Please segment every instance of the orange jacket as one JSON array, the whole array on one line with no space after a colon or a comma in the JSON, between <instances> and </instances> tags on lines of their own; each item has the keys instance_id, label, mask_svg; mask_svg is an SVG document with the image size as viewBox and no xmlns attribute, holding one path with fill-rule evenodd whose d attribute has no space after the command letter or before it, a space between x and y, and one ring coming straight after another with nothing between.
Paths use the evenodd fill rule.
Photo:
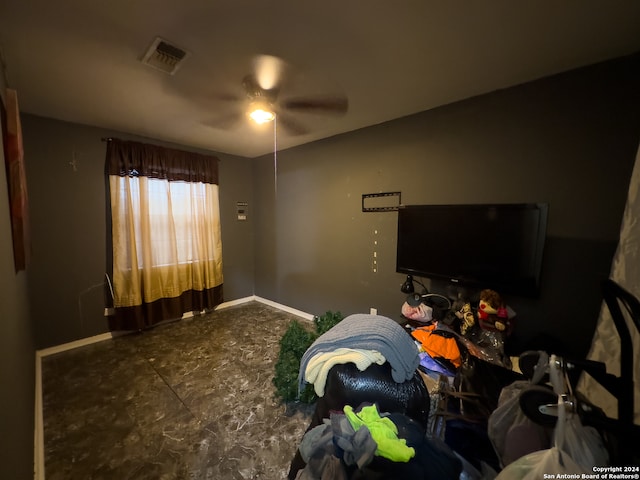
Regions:
<instances>
[{"instance_id":1,"label":"orange jacket","mask_svg":"<svg viewBox=\"0 0 640 480\"><path fill-rule=\"evenodd\" d=\"M435 359L442 358L449 360L456 368L460 367L462 363L461 354L457 343L453 335L445 331L437 329L437 324L432 324L427 326L419 327L412 331L412 336L421 343L423 350L430 356Z\"/></svg>"}]
</instances>

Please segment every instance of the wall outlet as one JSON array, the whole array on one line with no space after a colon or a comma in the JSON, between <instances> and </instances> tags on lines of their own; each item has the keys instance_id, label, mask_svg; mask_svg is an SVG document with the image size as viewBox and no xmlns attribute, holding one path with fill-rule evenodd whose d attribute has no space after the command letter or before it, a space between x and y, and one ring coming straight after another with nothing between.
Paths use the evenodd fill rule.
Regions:
<instances>
[{"instance_id":1,"label":"wall outlet","mask_svg":"<svg viewBox=\"0 0 640 480\"><path fill-rule=\"evenodd\" d=\"M370 314L373 315L377 315L377 309L372 307L371 309L370 307Z\"/></svg>"}]
</instances>

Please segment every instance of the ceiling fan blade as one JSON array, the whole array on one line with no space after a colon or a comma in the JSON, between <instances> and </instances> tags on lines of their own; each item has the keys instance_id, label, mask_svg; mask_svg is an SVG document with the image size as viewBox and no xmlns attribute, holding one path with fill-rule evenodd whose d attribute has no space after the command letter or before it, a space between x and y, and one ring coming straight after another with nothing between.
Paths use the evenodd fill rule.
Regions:
<instances>
[{"instance_id":1,"label":"ceiling fan blade","mask_svg":"<svg viewBox=\"0 0 640 480\"><path fill-rule=\"evenodd\" d=\"M208 126L217 129L224 130L228 130L233 128L237 126L241 121L244 117L244 113L239 111L222 115L206 121L204 123Z\"/></svg>"},{"instance_id":2,"label":"ceiling fan blade","mask_svg":"<svg viewBox=\"0 0 640 480\"><path fill-rule=\"evenodd\" d=\"M281 102L283 108L288 110L312 113L345 114L348 110L348 99L344 97L325 97L323 98L302 98L285 100Z\"/></svg>"},{"instance_id":3,"label":"ceiling fan blade","mask_svg":"<svg viewBox=\"0 0 640 480\"><path fill-rule=\"evenodd\" d=\"M207 98L211 100L217 101L228 102L238 102L244 99L242 96L233 93L225 92L213 92L207 94Z\"/></svg>"},{"instance_id":4,"label":"ceiling fan blade","mask_svg":"<svg viewBox=\"0 0 640 480\"><path fill-rule=\"evenodd\" d=\"M286 63L281 59L275 56L269 55L257 55L253 61L253 69L256 81L260 88L267 91L279 89L286 67Z\"/></svg>"},{"instance_id":5,"label":"ceiling fan blade","mask_svg":"<svg viewBox=\"0 0 640 480\"><path fill-rule=\"evenodd\" d=\"M289 134L294 136L303 135L309 133L309 130L290 116L285 113L276 113L276 120L279 126L282 126Z\"/></svg>"}]
</instances>

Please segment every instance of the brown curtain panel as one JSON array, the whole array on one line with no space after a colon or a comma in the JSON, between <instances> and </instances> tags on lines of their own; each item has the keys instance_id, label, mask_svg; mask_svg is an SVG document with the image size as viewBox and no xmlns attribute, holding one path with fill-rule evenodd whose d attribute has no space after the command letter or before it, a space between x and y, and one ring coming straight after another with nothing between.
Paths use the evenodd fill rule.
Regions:
<instances>
[{"instance_id":1,"label":"brown curtain panel","mask_svg":"<svg viewBox=\"0 0 640 480\"><path fill-rule=\"evenodd\" d=\"M181 318L185 312L209 310L223 301L222 253L218 185L218 161L216 157L130 141L111 139L107 142L106 169L109 211L107 216L109 225L108 246L109 269L112 277L108 296L116 313L109 317L110 330L142 330L163 321Z\"/></svg>"}]
</instances>

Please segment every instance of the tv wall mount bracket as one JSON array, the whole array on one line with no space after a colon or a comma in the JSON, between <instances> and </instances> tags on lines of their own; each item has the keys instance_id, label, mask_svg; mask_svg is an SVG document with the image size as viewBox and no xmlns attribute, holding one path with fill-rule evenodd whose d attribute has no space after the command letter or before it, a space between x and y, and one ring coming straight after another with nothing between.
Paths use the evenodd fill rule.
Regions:
<instances>
[{"instance_id":1,"label":"tv wall mount bracket","mask_svg":"<svg viewBox=\"0 0 640 480\"><path fill-rule=\"evenodd\" d=\"M378 212L397 211L402 204L401 201L401 192L384 192L380 193L362 194L362 212Z\"/></svg>"}]
</instances>

